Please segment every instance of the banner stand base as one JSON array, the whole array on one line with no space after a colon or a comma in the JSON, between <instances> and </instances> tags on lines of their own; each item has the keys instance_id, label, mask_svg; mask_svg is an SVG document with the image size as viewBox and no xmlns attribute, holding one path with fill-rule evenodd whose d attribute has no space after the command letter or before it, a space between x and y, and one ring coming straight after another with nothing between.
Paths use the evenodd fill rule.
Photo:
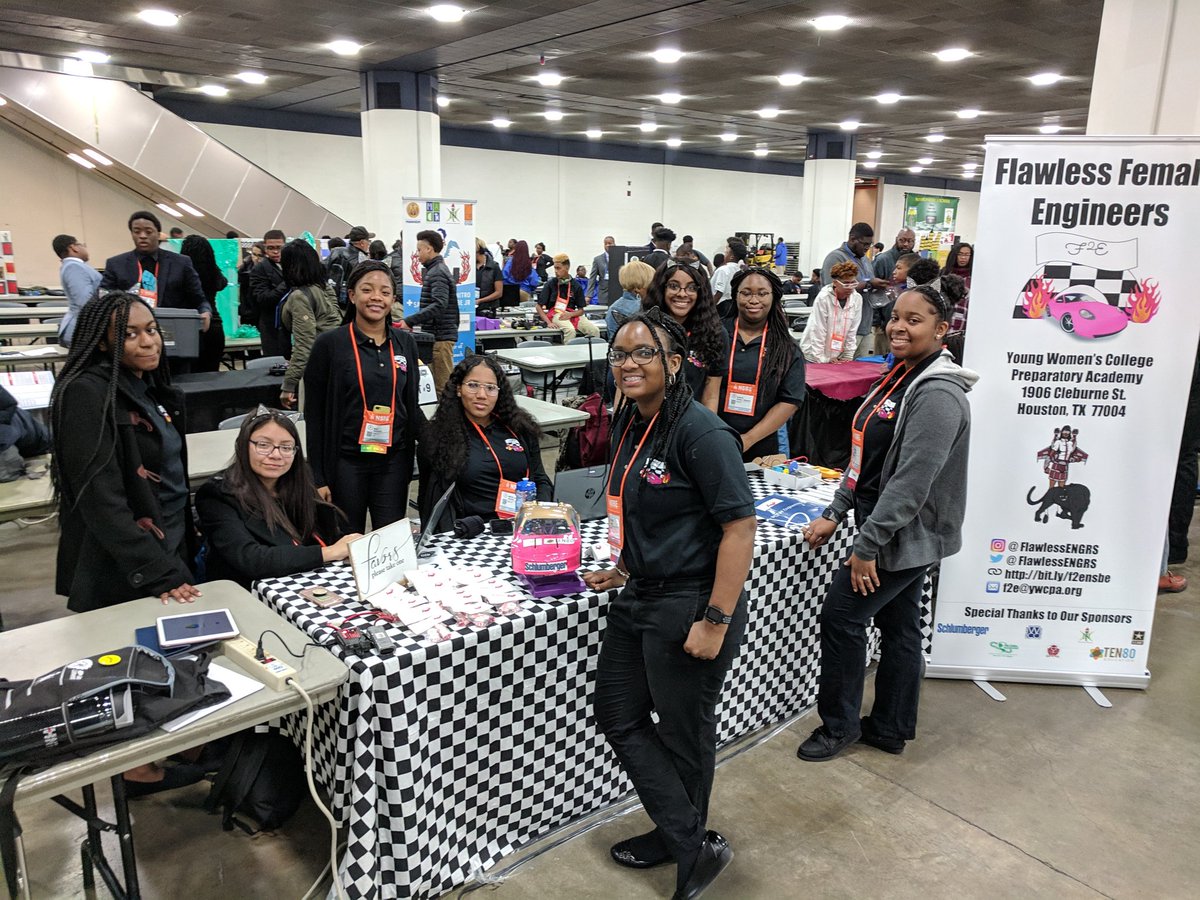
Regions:
<instances>
[{"instance_id":1,"label":"banner stand base","mask_svg":"<svg viewBox=\"0 0 1200 900\"><path fill-rule=\"evenodd\" d=\"M1151 674L1147 671L1140 675L1127 675L1081 671L1055 671L1010 668L1002 669L992 669L970 666L960 666L931 663L926 667L926 678L935 678L969 680L977 683L990 681L1077 686L1087 688L1117 688L1148 689Z\"/></svg>"},{"instance_id":2,"label":"banner stand base","mask_svg":"<svg viewBox=\"0 0 1200 900\"><path fill-rule=\"evenodd\" d=\"M1084 690L1093 701L1099 706L1103 708L1112 708L1112 703L1105 696L1098 687L1085 685Z\"/></svg>"},{"instance_id":3,"label":"banner stand base","mask_svg":"<svg viewBox=\"0 0 1200 900\"><path fill-rule=\"evenodd\" d=\"M973 679L976 686L980 688L988 697L997 702L1005 702L1007 697L987 681L983 679Z\"/></svg>"}]
</instances>

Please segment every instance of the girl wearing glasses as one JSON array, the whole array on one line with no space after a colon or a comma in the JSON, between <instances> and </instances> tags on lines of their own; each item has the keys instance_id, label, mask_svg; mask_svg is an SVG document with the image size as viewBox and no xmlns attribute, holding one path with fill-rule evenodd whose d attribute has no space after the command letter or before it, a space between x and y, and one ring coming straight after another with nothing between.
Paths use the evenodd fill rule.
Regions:
<instances>
[{"instance_id":1,"label":"girl wearing glasses","mask_svg":"<svg viewBox=\"0 0 1200 900\"><path fill-rule=\"evenodd\" d=\"M626 319L615 334L607 357L623 399L614 417L606 501L613 568L586 573L585 580L596 591L621 589L609 605L593 700L595 718L636 789L656 830L615 843L610 852L615 863L635 869L676 863L676 897L697 897L721 872L733 855L726 839L707 828L708 805L714 774L717 727L715 711L727 672L739 650L747 619L744 585L753 553L755 526L753 502L736 435L714 413L694 401L683 371L688 346L683 328L659 308Z\"/></svg>"},{"instance_id":2,"label":"girl wearing glasses","mask_svg":"<svg viewBox=\"0 0 1200 900\"><path fill-rule=\"evenodd\" d=\"M835 264L831 270L833 281L822 288L815 301L801 340L801 349L806 360L815 363L846 362L854 359L858 340L857 331L863 311L862 297L855 287L859 269L849 261Z\"/></svg>"},{"instance_id":3,"label":"girl wearing glasses","mask_svg":"<svg viewBox=\"0 0 1200 900\"><path fill-rule=\"evenodd\" d=\"M518 406L511 387L499 364L490 357L471 355L455 366L440 396L439 403L422 436L418 501L422 523L436 532L451 530L454 520L473 515L486 520L512 517L515 511L516 483L527 478L537 483L539 500L551 500L552 485L541 460L539 429L532 417ZM451 485L457 486L439 522L430 522L433 507Z\"/></svg>"},{"instance_id":4,"label":"girl wearing glasses","mask_svg":"<svg viewBox=\"0 0 1200 900\"><path fill-rule=\"evenodd\" d=\"M356 265L345 282L352 322L315 338L304 375L307 452L318 494L344 511L350 531L364 532L368 509L375 529L405 518L419 424L422 420L418 404L419 362L415 340L408 332L391 327L391 312L396 300L396 284L391 268L381 262L367 260Z\"/></svg>"},{"instance_id":5,"label":"girl wearing glasses","mask_svg":"<svg viewBox=\"0 0 1200 900\"><path fill-rule=\"evenodd\" d=\"M780 452L777 432L791 417L803 401L805 393L805 363L790 333L782 305L782 285L777 276L764 268L755 267L744 270L733 277L729 287L739 309L736 318L725 321L732 334L732 346L729 363L723 373L719 411L721 418L741 435L743 456L746 461Z\"/></svg>"},{"instance_id":6,"label":"girl wearing glasses","mask_svg":"<svg viewBox=\"0 0 1200 900\"><path fill-rule=\"evenodd\" d=\"M283 413L266 411L245 418L236 439L232 464L197 491L195 503L207 546L207 580L231 579L248 589L253 580L294 574L349 557L348 543L361 534L341 535L336 508L319 497L306 464L295 424Z\"/></svg>"},{"instance_id":7,"label":"girl wearing glasses","mask_svg":"<svg viewBox=\"0 0 1200 900\"><path fill-rule=\"evenodd\" d=\"M658 269L647 293L646 308L659 308L674 319L685 331L688 347L682 371L694 397L714 412L718 411L722 376L728 365L731 339L719 320L707 272L684 264L671 262Z\"/></svg>"}]
</instances>

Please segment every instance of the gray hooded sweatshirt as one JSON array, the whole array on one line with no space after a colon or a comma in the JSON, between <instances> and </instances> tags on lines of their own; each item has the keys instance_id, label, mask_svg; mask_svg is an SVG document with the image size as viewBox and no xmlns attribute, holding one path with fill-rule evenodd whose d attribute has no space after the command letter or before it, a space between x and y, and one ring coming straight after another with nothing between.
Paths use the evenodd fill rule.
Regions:
<instances>
[{"instance_id":1,"label":"gray hooded sweatshirt","mask_svg":"<svg viewBox=\"0 0 1200 900\"><path fill-rule=\"evenodd\" d=\"M907 389L902 398L893 439L884 461L878 501L859 527L852 551L863 561L875 560L880 569L893 571L929 565L954 554L961 548L961 529L965 512L970 410L966 395L980 376L954 363L951 354L944 350ZM840 522L855 505L854 492L842 483L827 510Z\"/></svg>"}]
</instances>

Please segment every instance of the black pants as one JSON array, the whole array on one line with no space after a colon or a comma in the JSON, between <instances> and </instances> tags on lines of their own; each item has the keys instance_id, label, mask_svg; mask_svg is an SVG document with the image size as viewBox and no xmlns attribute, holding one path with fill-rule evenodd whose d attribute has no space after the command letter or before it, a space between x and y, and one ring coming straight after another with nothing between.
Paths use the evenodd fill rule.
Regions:
<instances>
[{"instance_id":1,"label":"black pants","mask_svg":"<svg viewBox=\"0 0 1200 900\"><path fill-rule=\"evenodd\" d=\"M820 617L821 669L819 679L818 712L827 731L838 737L859 733L867 646L866 626L872 617L882 636L881 657L876 676L875 702L871 714L872 731L881 738L906 741L915 737L921 675L922 640L920 621L922 585L928 566L895 571L877 570L880 585L868 597L852 592L849 567L840 567L830 586Z\"/></svg>"},{"instance_id":2,"label":"black pants","mask_svg":"<svg viewBox=\"0 0 1200 900\"><path fill-rule=\"evenodd\" d=\"M1186 561L1188 554L1188 534L1196 500L1198 472L1197 454L1200 449L1200 352L1194 364L1193 376L1186 411L1168 521L1168 561L1174 565Z\"/></svg>"},{"instance_id":3,"label":"black pants","mask_svg":"<svg viewBox=\"0 0 1200 900\"><path fill-rule=\"evenodd\" d=\"M410 455L398 447L387 454L362 453L357 456L339 455L329 485L332 501L347 517L346 532L365 532L366 515L369 509L373 529L390 524L406 516L412 465Z\"/></svg>"},{"instance_id":4,"label":"black pants","mask_svg":"<svg viewBox=\"0 0 1200 900\"><path fill-rule=\"evenodd\" d=\"M727 672L739 650L747 619L745 592L739 600L733 622L727 627L721 651L714 660L700 660L685 653L683 647L692 625L700 619L711 595L711 579L663 582L632 579L609 606L593 704L596 721L630 778L650 818L655 822L676 858L696 850L703 843L716 756L716 707ZM652 711L658 713L658 724L651 719Z\"/></svg>"},{"instance_id":5,"label":"black pants","mask_svg":"<svg viewBox=\"0 0 1200 900\"><path fill-rule=\"evenodd\" d=\"M263 356L268 357L275 356L290 357L290 342L284 332L276 326L275 317L276 312L274 306L268 311L260 312L258 324Z\"/></svg>"},{"instance_id":6,"label":"black pants","mask_svg":"<svg viewBox=\"0 0 1200 900\"><path fill-rule=\"evenodd\" d=\"M225 347L225 338L222 321L219 316L214 314L211 320L209 330L200 333L200 350L198 359L194 367L194 371L201 372L215 372L219 370Z\"/></svg>"}]
</instances>

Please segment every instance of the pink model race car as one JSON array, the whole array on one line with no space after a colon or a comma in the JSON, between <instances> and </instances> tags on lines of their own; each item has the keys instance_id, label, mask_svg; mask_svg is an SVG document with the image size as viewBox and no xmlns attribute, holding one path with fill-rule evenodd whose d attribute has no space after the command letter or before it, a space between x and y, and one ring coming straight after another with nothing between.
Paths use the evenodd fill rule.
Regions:
<instances>
[{"instance_id":1,"label":"pink model race car","mask_svg":"<svg viewBox=\"0 0 1200 900\"><path fill-rule=\"evenodd\" d=\"M582 544L578 514L570 504L559 503L527 502L522 504L517 514L511 547L513 569L516 574L536 579L548 576L559 576L575 572L581 566Z\"/></svg>"},{"instance_id":2,"label":"pink model race car","mask_svg":"<svg viewBox=\"0 0 1200 900\"><path fill-rule=\"evenodd\" d=\"M1056 320L1063 331L1081 338L1095 339L1113 335L1125 329L1130 320L1124 310L1111 304L1101 295L1097 297L1088 292L1085 286L1059 294L1048 300L1046 314Z\"/></svg>"}]
</instances>

